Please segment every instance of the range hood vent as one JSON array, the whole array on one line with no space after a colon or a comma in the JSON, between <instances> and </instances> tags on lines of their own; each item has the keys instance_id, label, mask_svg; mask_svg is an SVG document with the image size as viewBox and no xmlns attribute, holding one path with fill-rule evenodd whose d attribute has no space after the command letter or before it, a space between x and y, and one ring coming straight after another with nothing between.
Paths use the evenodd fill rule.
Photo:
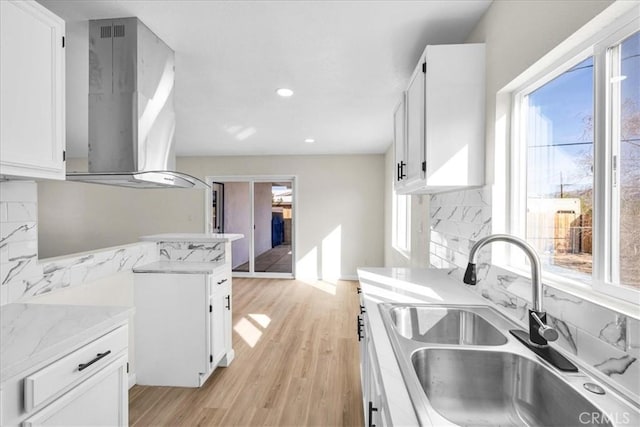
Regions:
<instances>
[{"instance_id":1,"label":"range hood vent","mask_svg":"<svg viewBox=\"0 0 640 427\"><path fill-rule=\"evenodd\" d=\"M175 114L173 105L175 64L173 51L138 19L134 17L129 18L89 20L89 121L88 172L69 172L66 180L139 188L209 188L206 184L197 178L175 171Z\"/></svg>"}]
</instances>

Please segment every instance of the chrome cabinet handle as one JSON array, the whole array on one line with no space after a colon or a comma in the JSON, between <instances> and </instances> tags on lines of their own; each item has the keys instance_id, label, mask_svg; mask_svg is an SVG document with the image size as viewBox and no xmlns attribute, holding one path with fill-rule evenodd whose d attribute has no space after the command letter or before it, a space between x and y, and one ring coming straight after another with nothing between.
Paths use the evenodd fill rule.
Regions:
<instances>
[{"instance_id":1,"label":"chrome cabinet handle","mask_svg":"<svg viewBox=\"0 0 640 427\"><path fill-rule=\"evenodd\" d=\"M111 351L109 350L103 353L98 353L96 357L90 361L86 363L79 364L78 367L78 371L81 371L85 369L111 353Z\"/></svg>"}]
</instances>

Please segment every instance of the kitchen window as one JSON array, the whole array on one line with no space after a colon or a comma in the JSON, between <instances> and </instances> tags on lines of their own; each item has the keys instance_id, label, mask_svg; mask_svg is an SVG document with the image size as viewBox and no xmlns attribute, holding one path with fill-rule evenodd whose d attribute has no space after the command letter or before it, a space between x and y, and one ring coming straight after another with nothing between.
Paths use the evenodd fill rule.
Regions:
<instances>
[{"instance_id":1,"label":"kitchen window","mask_svg":"<svg viewBox=\"0 0 640 427\"><path fill-rule=\"evenodd\" d=\"M640 294L640 19L634 18L600 33L600 37L587 48L575 53L571 59L555 65L514 92L512 121L513 139L511 154L511 233L523 236L540 254L545 282L568 282L586 284L611 296L637 302ZM515 251L510 256L512 266L524 267L525 260Z\"/></svg>"},{"instance_id":2,"label":"kitchen window","mask_svg":"<svg viewBox=\"0 0 640 427\"><path fill-rule=\"evenodd\" d=\"M394 190L392 197L393 197L392 238L392 243L394 248L406 257L409 257L411 250L411 197L407 195L396 194Z\"/></svg>"}]
</instances>

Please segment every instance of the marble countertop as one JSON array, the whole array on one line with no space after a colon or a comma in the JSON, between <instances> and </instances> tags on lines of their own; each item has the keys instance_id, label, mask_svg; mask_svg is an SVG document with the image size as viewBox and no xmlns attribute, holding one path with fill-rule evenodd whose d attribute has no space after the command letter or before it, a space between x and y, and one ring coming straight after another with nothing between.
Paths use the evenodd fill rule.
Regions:
<instances>
[{"instance_id":1,"label":"marble countertop","mask_svg":"<svg viewBox=\"0 0 640 427\"><path fill-rule=\"evenodd\" d=\"M245 237L243 234L234 234L228 233L224 234L208 233L170 233L166 234L160 234L143 236L139 239L144 241L167 242L229 242L241 239Z\"/></svg>"},{"instance_id":2,"label":"marble countertop","mask_svg":"<svg viewBox=\"0 0 640 427\"><path fill-rule=\"evenodd\" d=\"M195 262L173 261L159 261L135 267L133 269L133 273L155 273L178 274L208 274L215 273L217 270L225 265L225 261L209 262Z\"/></svg>"},{"instance_id":3,"label":"marble countertop","mask_svg":"<svg viewBox=\"0 0 640 427\"><path fill-rule=\"evenodd\" d=\"M447 274L449 270L398 268L365 268L357 270L371 331L371 337L379 364L380 377L388 404L389 416L393 425L419 425L407 390L379 311L377 305L384 302L450 304L473 304L494 306L494 304L468 289L462 284L454 280Z\"/></svg>"},{"instance_id":4,"label":"marble countertop","mask_svg":"<svg viewBox=\"0 0 640 427\"><path fill-rule=\"evenodd\" d=\"M131 308L123 307L12 303L0 307L0 383L20 373L41 368L41 364L54 357L65 355L106 333L118 326L127 322Z\"/></svg>"}]
</instances>

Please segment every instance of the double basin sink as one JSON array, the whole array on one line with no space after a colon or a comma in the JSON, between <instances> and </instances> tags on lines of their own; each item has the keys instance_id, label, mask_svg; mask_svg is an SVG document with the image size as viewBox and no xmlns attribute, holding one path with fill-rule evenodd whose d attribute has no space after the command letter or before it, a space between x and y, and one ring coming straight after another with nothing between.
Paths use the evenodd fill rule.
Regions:
<instances>
[{"instance_id":1,"label":"double basin sink","mask_svg":"<svg viewBox=\"0 0 640 427\"><path fill-rule=\"evenodd\" d=\"M571 373L561 372L537 356L509 334L509 330L518 329L517 325L492 308L483 306L396 304L379 304L380 311L420 425L503 426L531 426L640 425L640 416L637 410L610 390L601 386L599 381L582 369Z\"/></svg>"}]
</instances>

